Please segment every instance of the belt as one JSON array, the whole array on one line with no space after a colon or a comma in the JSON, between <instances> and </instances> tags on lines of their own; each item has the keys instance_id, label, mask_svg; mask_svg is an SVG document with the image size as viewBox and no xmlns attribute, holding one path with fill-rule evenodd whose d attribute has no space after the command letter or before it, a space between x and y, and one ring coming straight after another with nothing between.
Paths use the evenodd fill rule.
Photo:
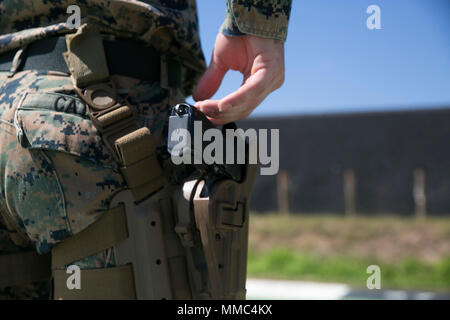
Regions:
<instances>
[{"instance_id":1,"label":"belt","mask_svg":"<svg viewBox=\"0 0 450 320\"><path fill-rule=\"evenodd\" d=\"M150 82L160 82L161 78L161 54L155 49L151 47L147 47L135 41L122 39L113 41L105 40L103 42L110 75L121 75ZM34 70L57 71L70 74L62 53L67 51L65 36L42 39L28 45L25 51L25 57L21 67L18 71L27 70ZM182 65L178 60L167 58L167 65L168 83L169 87L181 87L182 75ZM10 71L16 51L14 50L0 54L0 71Z\"/></svg>"}]
</instances>

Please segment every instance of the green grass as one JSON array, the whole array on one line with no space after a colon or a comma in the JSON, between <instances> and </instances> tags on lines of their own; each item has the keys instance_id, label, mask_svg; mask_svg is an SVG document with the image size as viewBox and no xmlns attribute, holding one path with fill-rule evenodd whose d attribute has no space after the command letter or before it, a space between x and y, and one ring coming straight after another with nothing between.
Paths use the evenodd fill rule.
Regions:
<instances>
[{"instance_id":1,"label":"green grass","mask_svg":"<svg viewBox=\"0 0 450 320\"><path fill-rule=\"evenodd\" d=\"M250 218L250 227L248 273L250 277L277 278L346 283L356 287L364 288L369 275L365 272L369 265L379 265L381 269L381 288L450 290L450 217L431 217L422 220L411 217L401 217L393 215L375 216L357 216L350 218L334 215L316 215L300 214L288 216L273 214L262 215L253 213Z\"/></svg>"},{"instance_id":2,"label":"green grass","mask_svg":"<svg viewBox=\"0 0 450 320\"><path fill-rule=\"evenodd\" d=\"M384 263L351 257L335 256L320 257L310 253L299 253L286 249L278 248L265 252L249 251L248 272L248 277L257 277L287 279L296 279L316 281L346 283L356 287L365 287L367 278L371 275L366 273L367 267L372 264L379 264L381 271L381 286L384 290L389 288L446 290L450 289L450 257L440 259L437 263L429 264L413 258L409 258L395 263Z\"/></svg>"}]
</instances>

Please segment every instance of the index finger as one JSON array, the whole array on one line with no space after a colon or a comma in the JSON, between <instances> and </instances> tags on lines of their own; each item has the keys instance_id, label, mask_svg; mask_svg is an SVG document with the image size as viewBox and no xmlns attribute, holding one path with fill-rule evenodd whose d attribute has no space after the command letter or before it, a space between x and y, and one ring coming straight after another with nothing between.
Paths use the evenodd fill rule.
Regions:
<instances>
[{"instance_id":1,"label":"index finger","mask_svg":"<svg viewBox=\"0 0 450 320\"><path fill-rule=\"evenodd\" d=\"M272 86L270 85L272 78L266 69L260 69L248 78L247 80L239 89L223 98L218 102L218 108L220 113L224 112L239 113L252 109L257 106L249 106L248 102L252 100L263 100L271 91Z\"/></svg>"}]
</instances>

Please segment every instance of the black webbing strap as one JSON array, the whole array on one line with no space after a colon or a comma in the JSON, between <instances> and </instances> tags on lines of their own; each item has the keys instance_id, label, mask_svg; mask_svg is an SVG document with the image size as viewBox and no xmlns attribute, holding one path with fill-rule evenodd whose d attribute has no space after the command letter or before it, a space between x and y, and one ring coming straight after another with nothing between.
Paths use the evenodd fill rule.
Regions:
<instances>
[{"instance_id":1,"label":"black webbing strap","mask_svg":"<svg viewBox=\"0 0 450 320\"><path fill-rule=\"evenodd\" d=\"M110 75L121 75L150 82L160 82L161 78L161 54L155 49L135 41L126 39L119 39L114 41L102 40L109 69ZM20 68L14 71L31 70L35 70L56 71L71 74L63 57L63 52L67 51L66 40L64 36L43 39L29 44L24 52L24 61ZM168 74L170 87L179 88L182 86L182 65L177 59L168 59ZM13 66L13 60L18 50L13 50L0 54L0 71L9 72Z\"/></svg>"}]
</instances>

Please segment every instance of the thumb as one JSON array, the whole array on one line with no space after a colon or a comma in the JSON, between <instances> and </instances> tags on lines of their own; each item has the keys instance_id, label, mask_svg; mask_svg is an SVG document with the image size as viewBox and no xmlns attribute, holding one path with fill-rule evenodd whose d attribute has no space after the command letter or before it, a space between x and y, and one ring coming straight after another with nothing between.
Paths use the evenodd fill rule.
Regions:
<instances>
[{"instance_id":1,"label":"thumb","mask_svg":"<svg viewBox=\"0 0 450 320\"><path fill-rule=\"evenodd\" d=\"M208 99L217 91L228 68L221 63L213 52L212 58L210 64L208 68L200 80L195 90L193 97L195 101L200 101Z\"/></svg>"}]
</instances>

